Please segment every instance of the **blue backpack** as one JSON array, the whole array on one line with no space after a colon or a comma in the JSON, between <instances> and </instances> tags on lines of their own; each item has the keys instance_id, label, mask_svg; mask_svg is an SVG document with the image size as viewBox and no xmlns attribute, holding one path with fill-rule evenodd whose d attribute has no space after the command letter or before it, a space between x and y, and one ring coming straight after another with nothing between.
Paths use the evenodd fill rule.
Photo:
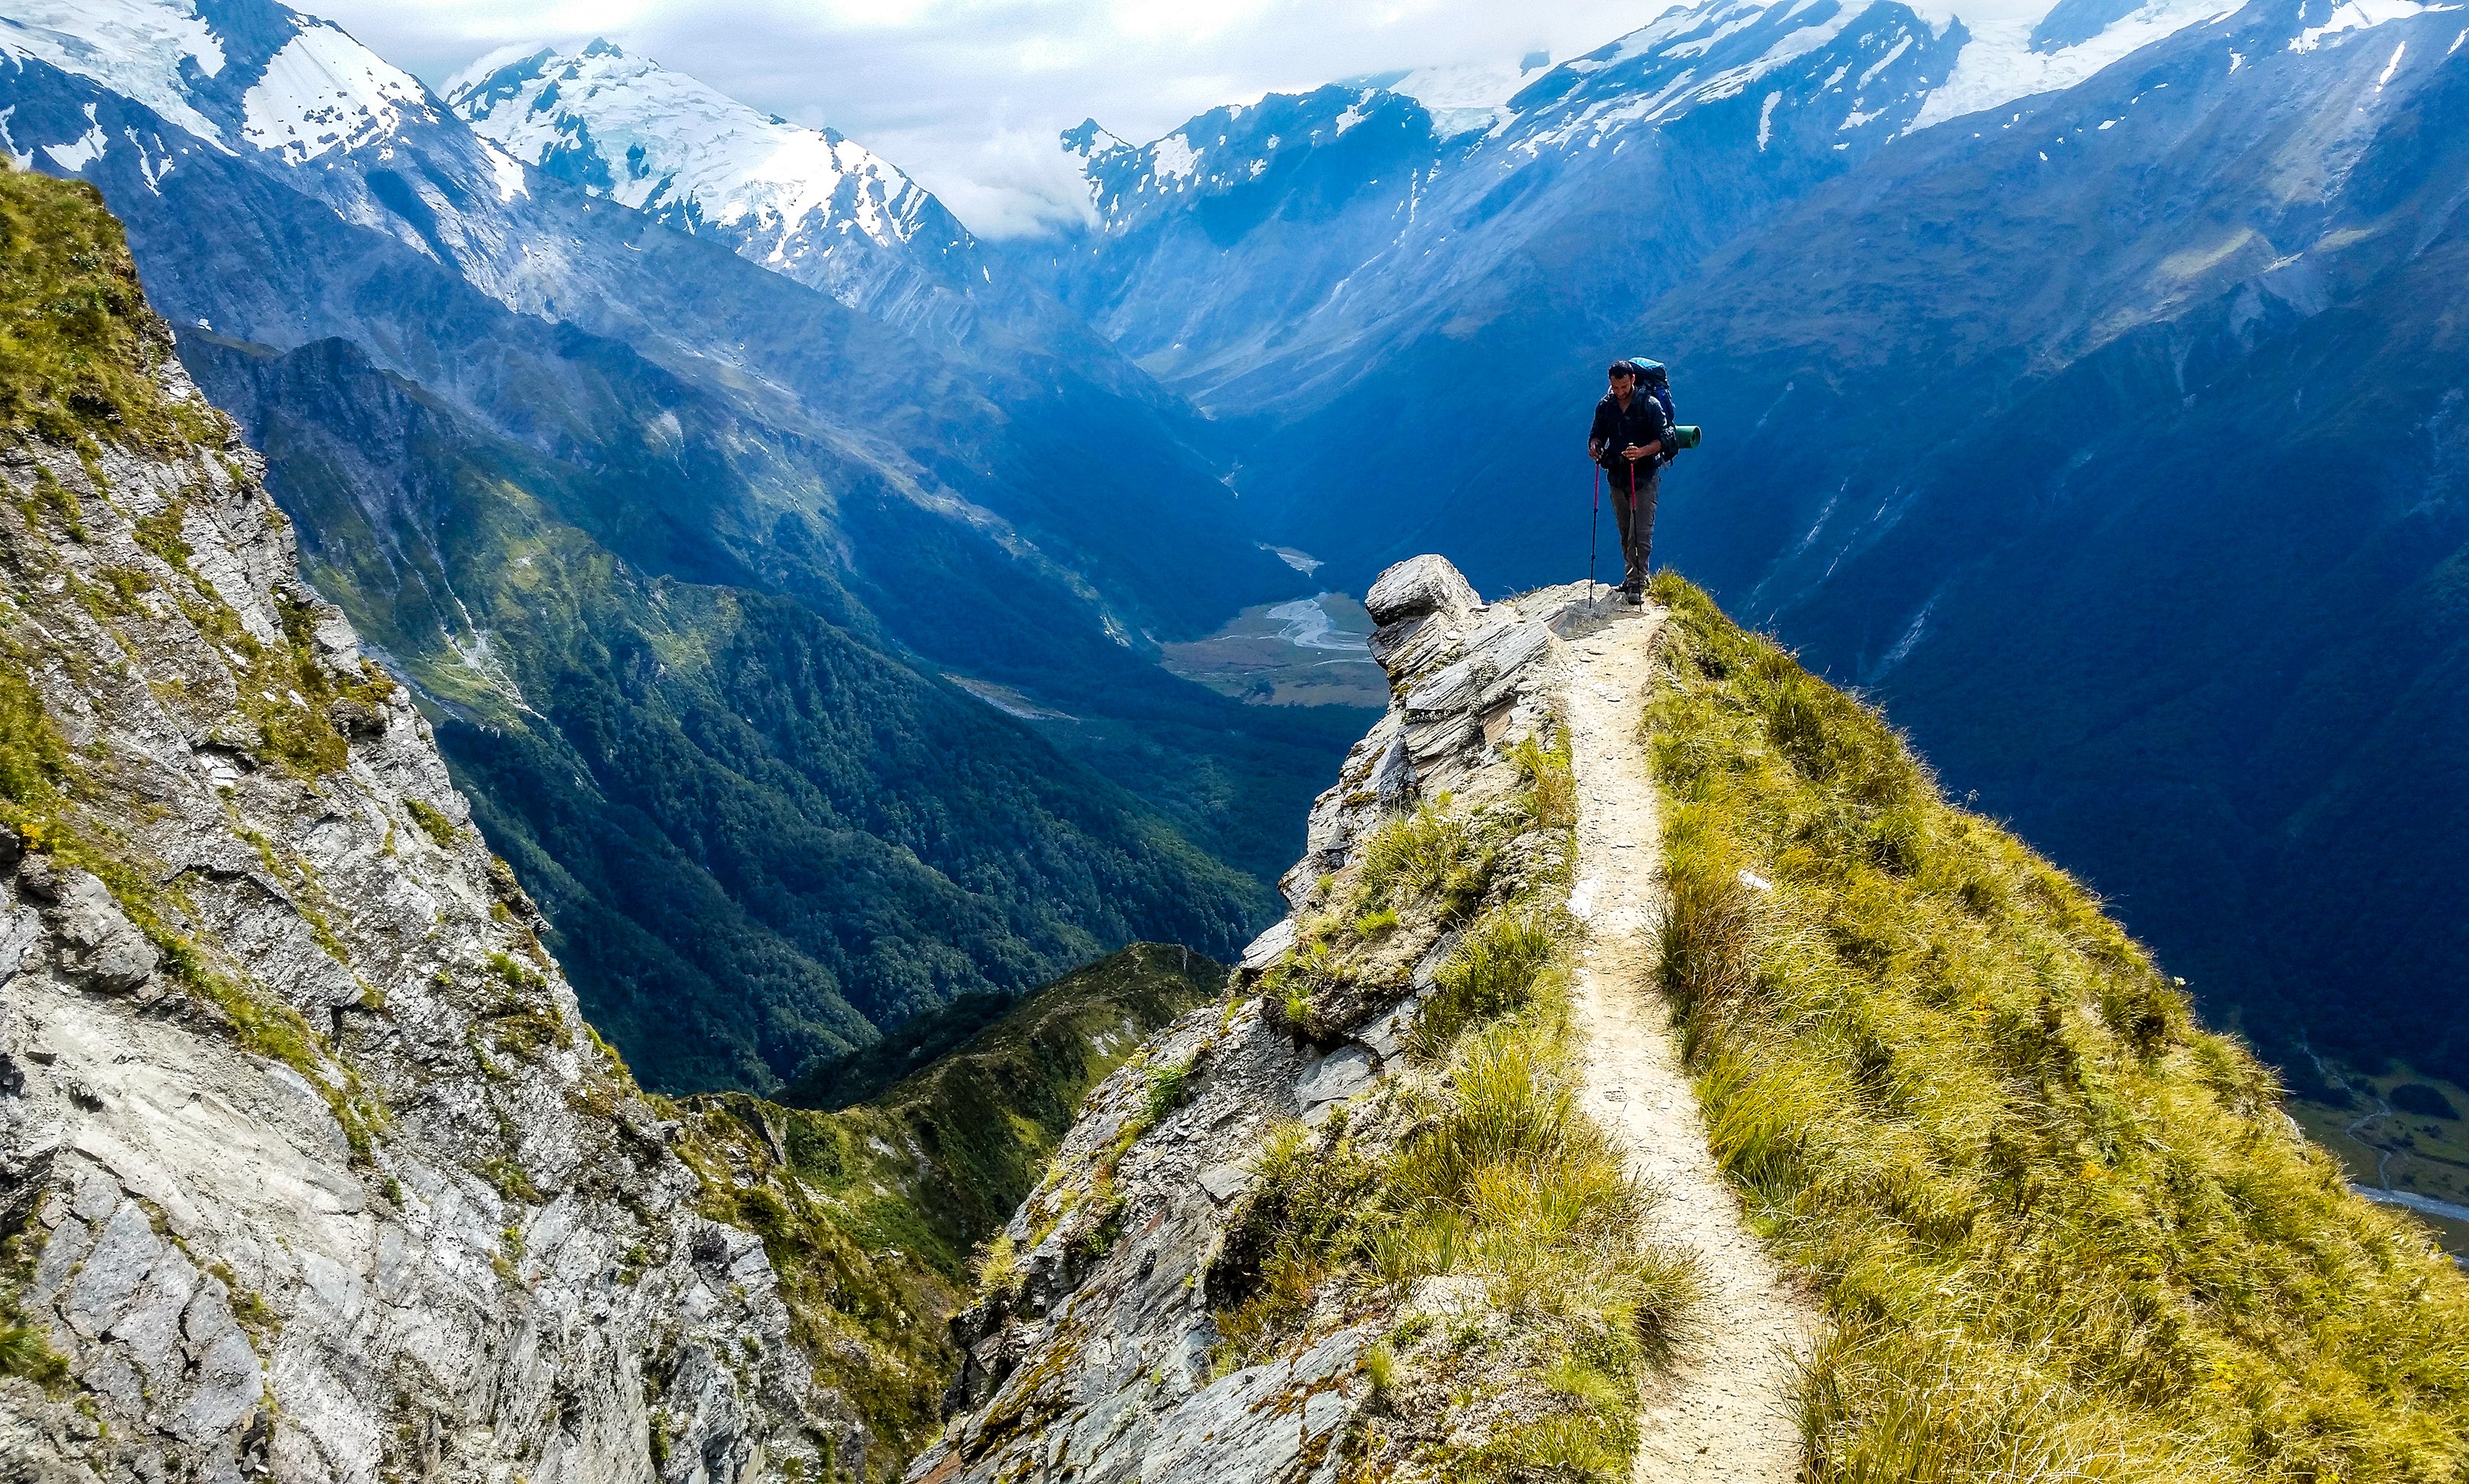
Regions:
<instances>
[{"instance_id":1,"label":"blue backpack","mask_svg":"<svg viewBox=\"0 0 2469 1484\"><path fill-rule=\"evenodd\" d=\"M1676 413L1670 389L1668 371L1662 363L1646 357L1629 357L1627 363L1636 369L1641 386L1650 394L1662 408L1667 424L1676 425Z\"/></svg>"}]
</instances>

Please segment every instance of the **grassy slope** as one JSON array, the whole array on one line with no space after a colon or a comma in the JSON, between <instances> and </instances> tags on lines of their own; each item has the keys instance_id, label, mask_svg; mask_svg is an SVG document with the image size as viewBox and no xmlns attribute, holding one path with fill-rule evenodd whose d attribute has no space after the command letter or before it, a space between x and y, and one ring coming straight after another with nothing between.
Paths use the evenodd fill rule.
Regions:
<instances>
[{"instance_id":1,"label":"grassy slope","mask_svg":"<svg viewBox=\"0 0 2469 1484\"><path fill-rule=\"evenodd\" d=\"M1570 1017L1566 953L1575 926L1563 909L1574 854L1575 794L1567 752L1528 742L1516 754L1528 787L1483 807L1443 799L1383 824L1354 866L1324 881L1292 954L1258 982L1266 1016L1315 1041L1334 1040L1404 991L1407 971L1446 927L1465 932L1436 974L1408 1049L1413 1066L1360 1116L1274 1130L1258 1161L1259 1181L1215 1259L1206 1285L1224 1338L1218 1363L1227 1368L1292 1351L1340 1326L1376 1322L1385 1336L1364 1362L1378 1390L1370 1429L1349 1444L1350 1478L1627 1480L1636 1443L1640 1381L1669 1360L1696 1280L1686 1257L1642 1239L1641 1222L1656 1197L1630 1177L1622 1153L1578 1103L1580 1044ZM1424 1281L1447 1274L1473 1301L1430 1300Z\"/></svg>"},{"instance_id":2,"label":"grassy slope","mask_svg":"<svg viewBox=\"0 0 2469 1484\"><path fill-rule=\"evenodd\" d=\"M100 437L154 452L176 451L213 432L214 414L201 406L172 403L152 374L172 356L172 338L149 311L118 222L102 209L100 192L85 183L60 183L0 163L0 434L12 443L30 436L73 446Z\"/></svg>"},{"instance_id":3,"label":"grassy slope","mask_svg":"<svg viewBox=\"0 0 2469 1484\"><path fill-rule=\"evenodd\" d=\"M1669 805L1665 845L1673 901L1663 967L1722 1161L1778 1252L1811 1276L1837 1328L1806 1380L1802 1421L1817 1478L2454 1479L2469 1462L2469 1286L2412 1223L2346 1194L2337 1165L2285 1119L2273 1077L2238 1043L2197 1027L2182 994L2081 888L1993 824L1944 804L1925 769L1876 714L1813 678L1767 640L1739 631L1696 589L1667 574L1655 593L1675 614L1667 674L1645 720Z\"/></svg>"},{"instance_id":4,"label":"grassy slope","mask_svg":"<svg viewBox=\"0 0 2469 1484\"><path fill-rule=\"evenodd\" d=\"M1030 1191L1088 1090L1134 1052L1149 1034L1223 989L1225 969L1180 947L1135 945L1033 993L961 1045L869 1101L831 1112L785 1107L739 1093L698 1097L675 1106L685 1130L677 1147L704 1179L704 1214L762 1234L793 1313L793 1330L816 1358L820 1378L849 1397L884 1449L867 1466L868 1477L894 1477L939 1426L938 1401L958 1360L948 1336L948 1317L967 1300L971 1251Z\"/></svg>"}]
</instances>

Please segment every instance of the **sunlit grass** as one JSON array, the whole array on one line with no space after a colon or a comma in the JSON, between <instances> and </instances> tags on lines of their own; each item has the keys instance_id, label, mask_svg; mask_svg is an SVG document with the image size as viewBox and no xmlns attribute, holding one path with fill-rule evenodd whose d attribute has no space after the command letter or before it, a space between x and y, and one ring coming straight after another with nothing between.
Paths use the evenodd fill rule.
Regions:
<instances>
[{"instance_id":1,"label":"sunlit grass","mask_svg":"<svg viewBox=\"0 0 2469 1484\"><path fill-rule=\"evenodd\" d=\"M1803 1378L1799 1421L1818 1480L2457 1480L2469 1459L2469 1286L2412 1225L2346 1194L2335 1164L2287 1124L2274 1077L2233 1039L2201 1030L2181 993L2080 887L1995 825L1944 804L1932 779L1878 714L1811 676L1771 643L1734 628L1696 588L1666 575L1654 592L1674 613L1667 668L1647 718L1656 772L1668 795L1665 852L1673 902L1661 965L1722 1164L1778 1253L1814 1279L1834 1329Z\"/></svg>"},{"instance_id":2,"label":"sunlit grass","mask_svg":"<svg viewBox=\"0 0 2469 1484\"><path fill-rule=\"evenodd\" d=\"M1639 1381L1674 1354L1699 1284L1691 1261L1643 1237L1653 1197L1629 1175L1623 1153L1581 1107L1565 949L1577 927L1561 908L1575 801L1566 748L1527 742L1512 754L1527 788L1478 812L1439 802L1384 823L1351 879L1331 883L1324 914L1304 925L1296 957L1264 984L1290 1028L1309 1030L1305 989L1335 1001L1360 997L1347 980L1359 943L1417 923L1458 922L1482 899L1426 993L1411 1051L1424 1069L1358 1132L1337 1118L1317 1131L1290 1124L1274 1132L1257 1162L1258 1185L1210 1276L1227 1366L1255 1361L1294 1343L1330 1304L1354 1312L1399 1313L1427 1280L1448 1278L1498 1327L1463 1348L1413 1344L1411 1318L1365 1364L1381 1395L1404 1409L1474 1405L1514 1393L1519 1403L1484 1423L1466 1445L1434 1445L1420 1462L1443 1477L1626 1479L1635 1447ZM1536 833L1559 841L1558 863L1500 897L1494 875ZM1456 1404L1436 1403L1418 1369L1445 1366Z\"/></svg>"}]
</instances>

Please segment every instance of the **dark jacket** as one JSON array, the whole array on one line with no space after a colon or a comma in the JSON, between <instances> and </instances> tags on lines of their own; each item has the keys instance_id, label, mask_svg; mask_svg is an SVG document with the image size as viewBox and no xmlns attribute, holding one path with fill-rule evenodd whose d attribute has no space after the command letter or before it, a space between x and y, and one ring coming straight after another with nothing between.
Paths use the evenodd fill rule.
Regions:
<instances>
[{"instance_id":1,"label":"dark jacket","mask_svg":"<svg viewBox=\"0 0 2469 1484\"><path fill-rule=\"evenodd\" d=\"M1603 446L1599 461L1617 489L1626 489L1631 461L1622 457L1622 450L1633 445L1663 444L1659 454L1636 461L1636 476L1642 480L1671 460L1673 431L1658 400L1642 386L1633 392L1627 411L1622 410L1615 395L1607 392L1596 407L1589 442Z\"/></svg>"}]
</instances>

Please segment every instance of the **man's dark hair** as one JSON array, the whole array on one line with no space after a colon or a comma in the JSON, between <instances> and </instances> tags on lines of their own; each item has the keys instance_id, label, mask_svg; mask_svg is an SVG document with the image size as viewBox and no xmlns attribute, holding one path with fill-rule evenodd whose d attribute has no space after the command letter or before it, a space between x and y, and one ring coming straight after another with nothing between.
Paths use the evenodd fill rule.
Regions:
<instances>
[{"instance_id":1,"label":"man's dark hair","mask_svg":"<svg viewBox=\"0 0 2469 1484\"><path fill-rule=\"evenodd\" d=\"M1638 368L1630 361L1625 359L1612 363L1607 369L1607 377L1617 377L1626 376L1635 377L1638 374Z\"/></svg>"}]
</instances>

